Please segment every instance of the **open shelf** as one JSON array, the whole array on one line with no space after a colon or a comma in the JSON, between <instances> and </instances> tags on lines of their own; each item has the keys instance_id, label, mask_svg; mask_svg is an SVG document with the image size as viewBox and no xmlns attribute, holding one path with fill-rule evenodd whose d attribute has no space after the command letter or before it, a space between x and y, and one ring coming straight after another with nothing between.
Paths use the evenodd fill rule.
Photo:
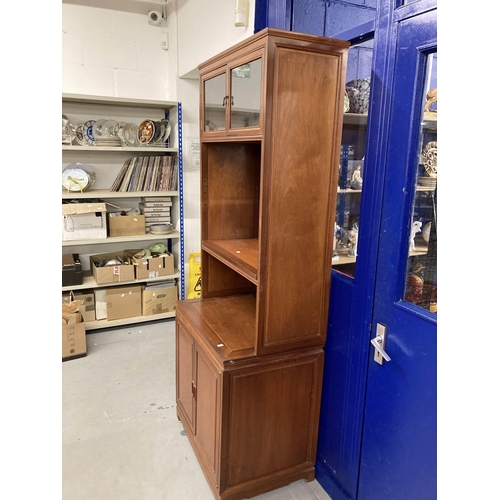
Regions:
<instances>
[{"instance_id":1,"label":"open shelf","mask_svg":"<svg viewBox=\"0 0 500 500\"><path fill-rule=\"evenodd\" d=\"M99 284L96 283L94 278L90 271L83 271L82 284L79 285L63 286L62 289L63 292L67 291L71 291L87 289L103 288L107 288L111 286L120 285L127 285L141 283L150 283L161 282L167 280L176 278L180 278L181 274L177 268L175 273L171 275L158 277L159 278L138 279L127 281L109 283Z\"/></svg>"},{"instance_id":2,"label":"open shelf","mask_svg":"<svg viewBox=\"0 0 500 500\"><path fill-rule=\"evenodd\" d=\"M251 239L219 240L211 240L202 242L202 249L209 253L235 271L242 275L254 284L258 283L257 279L258 257L258 239L253 238Z\"/></svg>"},{"instance_id":3,"label":"open shelf","mask_svg":"<svg viewBox=\"0 0 500 500\"><path fill-rule=\"evenodd\" d=\"M174 239L180 237L180 232L175 230L170 233L164 235L148 234L131 236L113 237L109 237L100 239L86 240L80 240L62 241L62 247L79 246L91 245L110 244L120 243L127 242L146 241L153 240Z\"/></svg>"},{"instance_id":4,"label":"open shelf","mask_svg":"<svg viewBox=\"0 0 500 500\"><path fill-rule=\"evenodd\" d=\"M101 146L88 146L66 145L62 145L62 151L87 152L119 152L132 153L136 152L141 153L178 153L178 149L174 148L157 146L143 146L137 147L121 146L117 147Z\"/></svg>"},{"instance_id":5,"label":"open shelf","mask_svg":"<svg viewBox=\"0 0 500 500\"><path fill-rule=\"evenodd\" d=\"M179 191L153 191L119 192L111 191L103 189L99 190L91 190L93 189L82 192L68 192L65 190L62 191L62 199L86 199L101 198L105 199L114 198L131 198L150 197L179 196Z\"/></svg>"},{"instance_id":6,"label":"open shelf","mask_svg":"<svg viewBox=\"0 0 500 500\"><path fill-rule=\"evenodd\" d=\"M85 322L85 329L86 331L114 327L127 325L147 322L160 320L163 319L175 318L176 314L175 311L165 313L146 316L141 316L125 318L117 320L100 320Z\"/></svg>"}]
</instances>

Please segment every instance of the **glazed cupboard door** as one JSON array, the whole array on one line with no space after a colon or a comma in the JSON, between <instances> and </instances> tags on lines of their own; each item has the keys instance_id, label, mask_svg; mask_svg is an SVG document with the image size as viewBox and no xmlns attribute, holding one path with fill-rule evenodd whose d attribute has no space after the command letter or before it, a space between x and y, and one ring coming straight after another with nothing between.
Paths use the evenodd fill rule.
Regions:
<instances>
[{"instance_id":1,"label":"glazed cupboard door","mask_svg":"<svg viewBox=\"0 0 500 500\"><path fill-rule=\"evenodd\" d=\"M436 9L417 17L400 21L398 27L394 80L389 122L399 125L390 128L386 159L374 305L360 466L358 500L429 500L437 497L437 415L436 389L437 379L437 88L436 76L437 72Z\"/></svg>"},{"instance_id":2,"label":"glazed cupboard door","mask_svg":"<svg viewBox=\"0 0 500 500\"><path fill-rule=\"evenodd\" d=\"M263 51L254 49L233 61L229 61L202 76L201 95L201 107L200 111L202 128L201 135L207 138L231 135L246 135L251 134L260 135L263 115L263 78L265 74L264 64L265 60Z\"/></svg>"}]
</instances>

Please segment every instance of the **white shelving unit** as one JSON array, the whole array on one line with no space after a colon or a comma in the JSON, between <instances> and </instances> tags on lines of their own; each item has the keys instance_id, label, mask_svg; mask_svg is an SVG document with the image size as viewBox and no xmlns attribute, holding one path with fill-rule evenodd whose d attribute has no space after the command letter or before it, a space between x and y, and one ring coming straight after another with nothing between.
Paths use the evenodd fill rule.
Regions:
<instances>
[{"instance_id":1,"label":"white shelving unit","mask_svg":"<svg viewBox=\"0 0 500 500\"><path fill-rule=\"evenodd\" d=\"M142 197L169 196L173 201L171 209L172 223L177 229L166 235L154 235L148 234L137 236L111 237L95 240L62 241L63 253L78 253L82 262L83 272L83 281L81 285L62 287L63 292L145 283L152 283L174 278L178 284L179 298L183 300L185 293L183 201L182 148L182 108L179 102L71 94L62 94L62 112L74 123L91 119L110 119L138 124L147 119L157 120L168 117L172 127L169 140L165 146L112 147L69 145L62 145L62 168L72 163L79 162L91 165L96 173L96 181L92 189L82 193L62 191L62 200L81 199L96 199L129 208L136 207ZM175 267L174 274L164 277L116 283L96 284L90 270L89 255L146 247L155 242L164 242L170 252L174 255ZM153 155L160 154L177 155L178 172L178 191L112 192L108 190L126 159L132 156ZM86 329L91 330L176 317L174 312L149 316L142 316L111 321L105 320L86 322Z\"/></svg>"}]
</instances>

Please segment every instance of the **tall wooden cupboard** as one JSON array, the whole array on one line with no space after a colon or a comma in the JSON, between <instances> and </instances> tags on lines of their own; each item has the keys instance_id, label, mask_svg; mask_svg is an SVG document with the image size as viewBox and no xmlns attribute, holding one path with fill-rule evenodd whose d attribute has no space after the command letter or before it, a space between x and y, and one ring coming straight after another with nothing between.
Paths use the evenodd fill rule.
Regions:
<instances>
[{"instance_id":1,"label":"tall wooden cupboard","mask_svg":"<svg viewBox=\"0 0 500 500\"><path fill-rule=\"evenodd\" d=\"M176 370L177 412L216 499L246 499L300 479L313 480L328 311L331 261L348 42L273 29L265 29L200 65L201 213L202 297L178 302L176 320Z\"/></svg>"}]
</instances>

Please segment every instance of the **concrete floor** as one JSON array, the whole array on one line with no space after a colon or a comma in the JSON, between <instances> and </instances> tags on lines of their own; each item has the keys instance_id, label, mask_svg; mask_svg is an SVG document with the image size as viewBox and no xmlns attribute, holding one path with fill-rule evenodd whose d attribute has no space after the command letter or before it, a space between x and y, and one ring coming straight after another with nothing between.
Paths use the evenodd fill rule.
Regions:
<instances>
[{"instance_id":1,"label":"concrete floor","mask_svg":"<svg viewBox=\"0 0 500 500\"><path fill-rule=\"evenodd\" d=\"M182 427L176 416L175 399L175 319L120 328L101 330L87 334L87 357L62 362L62 491L64 500L214 500L213 496ZM303 480L253 498L257 500L331 500L317 481L307 482Z\"/></svg>"}]
</instances>

